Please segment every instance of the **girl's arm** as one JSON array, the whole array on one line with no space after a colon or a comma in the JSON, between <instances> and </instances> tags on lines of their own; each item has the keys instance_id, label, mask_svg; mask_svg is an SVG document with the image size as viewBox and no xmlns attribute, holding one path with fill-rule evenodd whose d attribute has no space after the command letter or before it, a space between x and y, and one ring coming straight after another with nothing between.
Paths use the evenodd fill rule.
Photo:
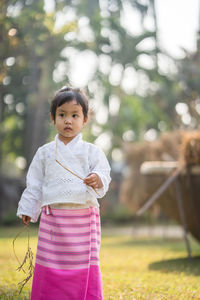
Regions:
<instances>
[{"instance_id":1,"label":"girl's arm","mask_svg":"<svg viewBox=\"0 0 200 300\"><path fill-rule=\"evenodd\" d=\"M44 176L44 169L42 156L40 148L39 148L34 157L32 161L27 174L26 187L21 197L20 201L18 205L17 216L21 218L25 224L29 222L29 218L32 222L36 222L39 216L41 207L42 197L42 187Z\"/></svg>"},{"instance_id":2,"label":"girl's arm","mask_svg":"<svg viewBox=\"0 0 200 300\"><path fill-rule=\"evenodd\" d=\"M84 182L89 185L96 189L97 193L93 190L90 190L90 192L95 195L94 196L98 198L102 198L106 193L109 187L109 184L111 180L110 173L111 168L106 157L104 153L101 149L96 146L93 145L92 149L90 149L89 154L90 152L89 158L89 162L90 174L86 177Z\"/></svg>"}]
</instances>

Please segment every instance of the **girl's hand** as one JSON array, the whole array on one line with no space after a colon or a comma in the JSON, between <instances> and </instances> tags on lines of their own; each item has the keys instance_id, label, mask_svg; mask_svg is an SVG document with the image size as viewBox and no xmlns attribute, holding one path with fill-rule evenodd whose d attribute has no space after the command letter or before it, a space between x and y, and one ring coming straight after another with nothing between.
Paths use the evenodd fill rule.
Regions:
<instances>
[{"instance_id":1,"label":"girl's hand","mask_svg":"<svg viewBox=\"0 0 200 300\"><path fill-rule=\"evenodd\" d=\"M31 219L31 217L24 215L22 215L22 222L27 226L28 226Z\"/></svg>"},{"instance_id":2,"label":"girl's hand","mask_svg":"<svg viewBox=\"0 0 200 300\"><path fill-rule=\"evenodd\" d=\"M95 189L100 188L104 187L103 186L103 184L99 176L95 173L93 173L89 174L84 180L84 183L90 186Z\"/></svg>"}]
</instances>

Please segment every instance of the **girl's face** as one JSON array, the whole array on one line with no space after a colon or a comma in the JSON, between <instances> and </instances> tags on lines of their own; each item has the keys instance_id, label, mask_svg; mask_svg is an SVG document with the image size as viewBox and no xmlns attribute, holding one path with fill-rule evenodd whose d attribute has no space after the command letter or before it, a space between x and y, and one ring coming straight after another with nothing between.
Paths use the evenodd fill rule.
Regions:
<instances>
[{"instance_id":1,"label":"girl's face","mask_svg":"<svg viewBox=\"0 0 200 300\"><path fill-rule=\"evenodd\" d=\"M66 144L70 142L82 129L83 127L87 122L88 118L85 118L83 112L81 105L80 105L75 101L77 100L73 100L69 102L65 102L62 106L57 107L55 119L54 123L56 127L58 133L59 139L65 143Z\"/></svg>"}]
</instances>

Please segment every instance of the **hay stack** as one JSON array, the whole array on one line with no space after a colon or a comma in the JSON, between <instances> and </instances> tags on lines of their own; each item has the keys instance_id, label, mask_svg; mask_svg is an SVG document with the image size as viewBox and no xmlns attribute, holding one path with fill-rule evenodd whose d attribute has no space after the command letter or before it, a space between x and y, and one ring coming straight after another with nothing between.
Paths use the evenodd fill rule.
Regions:
<instances>
[{"instance_id":1,"label":"hay stack","mask_svg":"<svg viewBox=\"0 0 200 300\"><path fill-rule=\"evenodd\" d=\"M187 226L192 235L200 241L200 134L197 130L192 132L177 132L164 134L159 140L149 143L136 143L129 145L127 153L127 161L130 171L129 175L124 181L121 190L121 200L127 203L130 209L135 213L166 180L169 175L162 171L156 173L152 171L152 172L146 175L141 175L139 170L141 165L144 161L167 161L165 160L178 161L178 166L186 166L185 170L181 173L180 177L181 191ZM177 206L176 195L174 184L171 184L169 188L162 194L153 206L154 211L159 212L159 208L167 215L175 220L179 223L181 223L180 214Z\"/></svg>"},{"instance_id":2,"label":"hay stack","mask_svg":"<svg viewBox=\"0 0 200 300\"><path fill-rule=\"evenodd\" d=\"M127 175L125 176L120 189L120 201L126 204L130 211L134 212L141 207L148 197L149 193L145 186L146 186L146 181L144 177L140 175L140 170L141 164L145 161L154 161L158 160L163 161L177 161L180 153L181 136L182 132L180 131L176 131L168 133L170 132L163 133L159 139L155 141L151 142L146 142L146 141L134 143L128 143L124 144L124 153L128 170ZM152 181L148 180L148 184L152 186L151 182Z\"/></svg>"},{"instance_id":3,"label":"hay stack","mask_svg":"<svg viewBox=\"0 0 200 300\"><path fill-rule=\"evenodd\" d=\"M200 165L200 132L196 131L192 131L194 132L191 132L183 134L182 141L181 149L180 162L185 164L187 166Z\"/></svg>"}]
</instances>

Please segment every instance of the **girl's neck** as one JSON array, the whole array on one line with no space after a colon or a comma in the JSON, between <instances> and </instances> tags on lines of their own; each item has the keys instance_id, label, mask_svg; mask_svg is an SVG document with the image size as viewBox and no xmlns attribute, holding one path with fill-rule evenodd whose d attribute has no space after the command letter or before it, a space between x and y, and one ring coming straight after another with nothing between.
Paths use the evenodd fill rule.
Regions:
<instances>
[{"instance_id":1,"label":"girl's neck","mask_svg":"<svg viewBox=\"0 0 200 300\"><path fill-rule=\"evenodd\" d=\"M65 137L61 135L58 133L58 139L66 145L69 143L79 135L81 133L79 133L76 135L72 137Z\"/></svg>"}]
</instances>

